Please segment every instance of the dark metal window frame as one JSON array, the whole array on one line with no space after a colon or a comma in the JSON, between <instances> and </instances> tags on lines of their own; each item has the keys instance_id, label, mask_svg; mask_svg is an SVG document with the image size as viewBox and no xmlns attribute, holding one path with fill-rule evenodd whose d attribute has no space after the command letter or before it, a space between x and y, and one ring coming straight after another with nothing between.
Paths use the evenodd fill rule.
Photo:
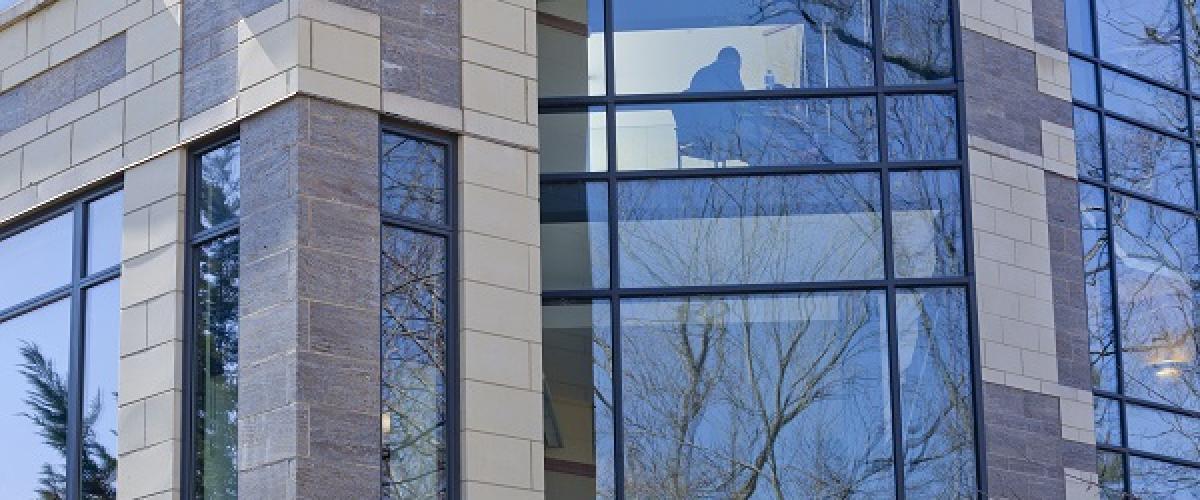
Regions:
<instances>
[{"instance_id":1,"label":"dark metal window frame","mask_svg":"<svg viewBox=\"0 0 1200 500\"><path fill-rule=\"evenodd\" d=\"M1102 173L1102 179L1079 176L1079 182L1083 185L1099 189L1104 193L1105 237L1110 247L1113 240L1112 195L1117 195L1137 200L1157 207L1169 209L1191 218L1198 228L1197 239L1200 237L1200 185L1197 181L1196 150L1200 140L1193 138L1197 124L1193 115L1200 93L1159 81L1100 59L1099 19L1096 0L1077 0L1088 3L1090 14L1091 43L1095 56L1069 48L1070 57L1090 63L1094 76L1096 104L1073 98L1073 105L1098 115L1099 150ZM1108 163L1106 119L1111 118L1188 143L1193 187L1193 206L1189 207L1159 199L1112 183ZM1125 494L1132 494L1129 457L1145 458L1174 465L1200 469L1200 463L1133 449L1127 446L1129 436L1126 409L1128 404L1174 414L1200 419L1200 411L1189 410L1126 395L1124 388L1124 372L1122 339L1115 252L1108 251L1109 292L1112 309L1113 328L1111 333L1113 340L1116 392L1093 388L1093 395L1114 401L1118 406L1121 445L1113 445L1097 442L1097 450L1118 454L1122 460L1122 486ZM1142 83L1179 94L1185 101L1186 120L1190 135L1165 129L1105 108L1102 77L1105 70L1132 78ZM1187 56L1189 33L1185 27L1186 17L1184 1L1174 0L1177 7L1180 36L1179 55L1184 85L1191 86L1191 68Z\"/></svg>"},{"instance_id":2,"label":"dark metal window frame","mask_svg":"<svg viewBox=\"0 0 1200 500\"><path fill-rule=\"evenodd\" d=\"M84 378L86 355L85 321L87 290L120 278L121 264L87 274L88 224L89 203L124 189L121 181L116 181L60 204L53 208L0 230L0 241L69 213L73 216L71 278L69 283L0 311L0 324L65 299L70 299L70 317L69 322L70 342L68 388L68 441L66 455L67 499L82 499L82 474L81 465L84 400Z\"/></svg>"},{"instance_id":3,"label":"dark metal window frame","mask_svg":"<svg viewBox=\"0 0 1200 500\"><path fill-rule=\"evenodd\" d=\"M408 124L401 124L384 121L379 130L380 144L379 172L380 178L380 251L382 256L385 229L389 228L400 229L443 238L446 244L445 265L445 353L446 371L445 375L446 405L444 419L446 466L447 498L456 499L461 497L461 405L459 291L459 253L458 230L459 225L458 190L458 167L457 140L455 136L431 129ZM383 138L387 135L401 136L441 146L445 150L444 187L445 222L441 224L385 213L382 202L383 156ZM380 362L381 375L385 360L381 351ZM382 426L379 430L381 447L383 440ZM379 413L383 414L383 402L381 397ZM384 274L381 259L380 278ZM380 297L383 292L381 279ZM382 326L382 306L380 316Z\"/></svg>"},{"instance_id":4,"label":"dark metal window frame","mask_svg":"<svg viewBox=\"0 0 1200 500\"><path fill-rule=\"evenodd\" d=\"M540 185L592 181L607 185L607 208L609 271L609 288L543 291L543 305L598 300L609 303L613 350L614 436L614 487L618 498L624 498L624 450L620 308L622 299L637 297L670 297L863 290L886 291L889 371L896 498L905 499L905 472L896 317L896 291L951 287L964 290L971 373L974 452L977 496L985 499L987 490L981 364L978 328L968 154L959 1L947 0L953 67L953 82L907 85L885 84L881 0L869 1L872 32L873 82L870 86L835 88L804 88L742 91L616 95L613 0L604 0L604 62L606 83L604 96L548 97L539 99L539 114L605 112L607 164L605 171L540 174ZM879 174L881 186L881 215L883 227L885 279L852 281L650 288L621 288L618 247L617 184L625 180L736 176L837 173L864 172ZM633 104L662 104L832 97L871 97L875 98L879 161L866 163L662 170L619 171L617 167L616 118L618 106ZM962 276L942 278L896 278L894 271L890 172L952 170L959 173L964 258ZM891 161L888 154L887 97L906 95L945 95L955 97L957 159L934 161Z\"/></svg>"},{"instance_id":5,"label":"dark metal window frame","mask_svg":"<svg viewBox=\"0 0 1200 500\"><path fill-rule=\"evenodd\" d=\"M195 498L196 478L196 460L195 419L197 404L195 393L197 364L196 359L196 284L199 279L196 253L205 245L229 236L237 234L240 228L240 216L206 230L200 230L198 201L200 168L198 159L205 154L239 141L241 137L236 129L220 133L215 139L198 147L189 149L187 153L185 203L185 214L184 303L182 380L183 393L182 397L181 458L181 490L185 498Z\"/></svg>"}]
</instances>

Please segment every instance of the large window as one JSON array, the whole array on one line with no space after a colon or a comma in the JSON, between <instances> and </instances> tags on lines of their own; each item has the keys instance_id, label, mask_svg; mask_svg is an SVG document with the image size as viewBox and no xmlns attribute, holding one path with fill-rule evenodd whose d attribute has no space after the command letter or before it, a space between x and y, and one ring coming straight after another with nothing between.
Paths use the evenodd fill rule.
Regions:
<instances>
[{"instance_id":1,"label":"large window","mask_svg":"<svg viewBox=\"0 0 1200 500\"><path fill-rule=\"evenodd\" d=\"M1197 15L1194 2L1173 0L1069 0L1067 11L1080 191L1086 293L1100 481L1107 498L1200 498L1200 375L1197 295L1200 290L1200 255L1194 154L1199 96Z\"/></svg>"},{"instance_id":2,"label":"large window","mask_svg":"<svg viewBox=\"0 0 1200 500\"><path fill-rule=\"evenodd\" d=\"M969 318L971 262L963 212L965 185L953 32L956 23L949 0L880 1L561 0L539 2L541 173L546 495L555 498L976 498L982 487L976 448L974 342Z\"/></svg>"},{"instance_id":3,"label":"large window","mask_svg":"<svg viewBox=\"0 0 1200 500\"><path fill-rule=\"evenodd\" d=\"M30 498L115 500L117 496L117 376L119 357L119 286L123 201L119 185L87 195L28 224L0 230L0 436L5 451L0 452L0 480L7 498Z\"/></svg>"},{"instance_id":4,"label":"large window","mask_svg":"<svg viewBox=\"0 0 1200 500\"><path fill-rule=\"evenodd\" d=\"M381 258L381 388L383 497L393 499L457 498L455 405L457 350L454 315L454 242L453 159L450 144L443 138L405 132L386 131L382 134L381 169L382 247Z\"/></svg>"},{"instance_id":5,"label":"large window","mask_svg":"<svg viewBox=\"0 0 1200 500\"><path fill-rule=\"evenodd\" d=\"M229 139L194 152L189 165L188 255L190 328L187 343L187 376L188 454L185 487L190 489L189 498L212 500L231 500L237 498L237 395L239 312L238 308L240 183L240 143L235 139Z\"/></svg>"}]
</instances>

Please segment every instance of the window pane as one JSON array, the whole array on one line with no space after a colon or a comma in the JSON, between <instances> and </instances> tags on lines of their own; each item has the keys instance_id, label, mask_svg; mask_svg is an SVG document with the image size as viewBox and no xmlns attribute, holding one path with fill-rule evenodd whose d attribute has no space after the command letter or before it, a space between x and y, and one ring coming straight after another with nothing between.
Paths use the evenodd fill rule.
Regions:
<instances>
[{"instance_id":1,"label":"window pane","mask_svg":"<svg viewBox=\"0 0 1200 500\"><path fill-rule=\"evenodd\" d=\"M237 236L229 236L199 247L196 254L198 271L195 283L195 330L194 351L196 371L193 388L195 405L194 442L196 485L196 497L207 500L231 500L237 498L237 387L238 365L238 267L239 245Z\"/></svg>"},{"instance_id":2,"label":"window pane","mask_svg":"<svg viewBox=\"0 0 1200 500\"><path fill-rule=\"evenodd\" d=\"M1119 302L1117 306L1121 314L1124 390L1127 395L1200 411L1200 395L1192 389L1200 385L1200 370L1196 369L1195 321L1197 311L1194 301L1200 258L1197 254L1196 223L1190 216L1114 194L1111 200Z\"/></svg>"},{"instance_id":3,"label":"window pane","mask_svg":"<svg viewBox=\"0 0 1200 500\"><path fill-rule=\"evenodd\" d=\"M605 91L604 30L603 0L560 0L558 1L537 3L538 88L540 97L603 95Z\"/></svg>"},{"instance_id":4,"label":"window pane","mask_svg":"<svg viewBox=\"0 0 1200 500\"><path fill-rule=\"evenodd\" d=\"M541 211L542 285L547 290L605 288L609 286L610 269L609 264L609 231L607 211L607 185L603 183L544 184L541 189Z\"/></svg>"},{"instance_id":5,"label":"window pane","mask_svg":"<svg viewBox=\"0 0 1200 500\"><path fill-rule=\"evenodd\" d=\"M1123 458L1121 454L1100 451L1097 455L1098 476L1103 500L1120 500L1126 498L1124 491L1124 479Z\"/></svg>"},{"instance_id":6,"label":"window pane","mask_svg":"<svg viewBox=\"0 0 1200 500\"><path fill-rule=\"evenodd\" d=\"M1179 94L1109 70L1102 70L1102 76L1105 108L1128 117L1166 130L1183 134L1187 134L1187 108L1185 98Z\"/></svg>"},{"instance_id":7,"label":"window pane","mask_svg":"<svg viewBox=\"0 0 1200 500\"><path fill-rule=\"evenodd\" d=\"M1200 499L1200 469L1185 467L1138 457L1129 457L1130 479L1134 498L1155 499L1190 500Z\"/></svg>"},{"instance_id":8,"label":"window pane","mask_svg":"<svg viewBox=\"0 0 1200 500\"><path fill-rule=\"evenodd\" d=\"M1068 44L1069 48L1090 55L1094 55L1092 32L1092 23L1091 0L1066 0L1066 13Z\"/></svg>"},{"instance_id":9,"label":"window pane","mask_svg":"<svg viewBox=\"0 0 1200 500\"><path fill-rule=\"evenodd\" d=\"M115 265L119 264L121 255L121 241L123 210L123 192L118 191L93 202L89 204L88 211L87 231L88 235L87 242L87 270L89 274L104 270Z\"/></svg>"},{"instance_id":10,"label":"window pane","mask_svg":"<svg viewBox=\"0 0 1200 500\"><path fill-rule=\"evenodd\" d=\"M959 276L963 274L964 251L962 230L963 226L959 175L956 170L938 171L911 171L891 173L893 254L896 278Z\"/></svg>"},{"instance_id":11,"label":"window pane","mask_svg":"<svg viewBox=\"0 0 1200 500\"><path fill-rule=\"evenodd\" d=\"M7 308L67 284L71 281L72 263L73 217L71 213L67 213L0 241L0 276L4 277L4 286L0 286L0 311Z\"/></svg>"},{"instance_id":12,"label":"window pane","mask_svg":"<svg viewBox=\"0 0 1200 500\"><path fill-rule=\"evenodd\" d=\"M953 25L958 21L949 19L949 0L904 0L882 2L885 73L886 83L891 85L929 83L950 83L953 77L953 53L951 40Z\"/></svg>"},{"instance_id":13,"label":"window pane","mask_svg":"<svg viewBox=\"0 0 1200 500\"><path fill-rule=\"evenodd\" d=\"M382 295L382 380L384 469L383 474L384 488L389 498L439 498L447 489L446 428L446 257L446 241L441 237L385 226L383 234Z\"/></svg>"},{"instance_id":14,"label":"window pane","mask_svg":"<svg viewBox=\"0 0 1200 500\"><path fill-rule=\"evenodd\" d=\"M1083 101L1094 105L1098 104L1097 96L1096 69L1095 65L1084 60L1072 57L1069 64L1071 78L1072 92L1072 97L1077 100Z\"/></svg>"},{"instance_id":15,"label":"window pane","mask_svg":"<svg viewBox=\"0 0 1200 500\"><path fill-rule=\"evenodd\" d=\"M1098 180L1103 179L1103 168L1101 154L1101 138L1098 114L1085 108L1074 107L1074 123L1076 139L1076 154L1079 176Z\"/></svg>"},{"instance_id":16,"label":"window pane","mask_svg":"<svg viewBox=\"0 0 1200 500\"><path fill-rule=\"evenodd\" d=\"M1177 0L1095 0L1099 31L1098 35L1100 57L1109 62L1178 87L1183 87L1183 55L1180 43L1179 16Z\"/></svg>"},{"instance_id":17,"label":"window pane","mask_svg":"<svg viewBox=\"0 0 1200 500\"><path fill-rule=\"evenodd\" d=\"M84 477L83 488L84 497L94 499L116 499L117 445L118 362L120 358L120 309L119 280L113 280L88 290L86 296L84 397L89 427L84 429L85 440L82 461Z\"/></svg>"},{"instance_id":18,"label":"window pane","mask_svg":"<svg viewBox=\"0 0 1200 500\"><path fill-rule=\"evenodd\" d=\"M4 383L0 385L0 425L5 451L0 454L0 484L4 485L5 496L12 498L65 498L66 438L67 387L69 376L70 330L70 305L68 300L63 300L0 324L0 365Z\"/></svg>"},{"instance_id":19,"label":"window pane","mask_svg":"<svg viewBox=\"0 0 1200 500\"><path fill-rule=\"evenodd\" d=\"M212 228L237 217L240 212L240 142L234 142L203 154L197 158L200 176L198 181L197 206L199 211L198 224L201 230Z\"/></svg>"},{"instance_id":20,"label":"window pane","mask_svg":"<svg viewBox=\"0 0 1200 500\"><path fill-rule=\"evenodd\" d=\"M1187 143L1119 120L1110 118L1105 121L1106 132L1105 141L1110 180L1113 184L1156 197L1168 202L1189 206L1193 204L1193 189L1190 151Z\"/></svg>"},{"instance_id":21,"label":"window pane","mask_svg":"<svg viewBox=\"0 0 1200 500\"><path fill-rule=\"evenodd\" d=\"M584 302L560 302L547 305L543 307L543 362L545 378L545 470L546 498L586 498L615 499L613 384L611 320L609 303L605 301Z\"/></svg>"},{"instance_id":22,"label":"window pane","mask_svg":"<svg viewBox=\"0 0 1200 500\"><path fill-rule=\"evenodd\" d=\"M622 301L621 309L626 495L631 498L811 498L834 497L874 498L891 497L894 491L884 294L876 292L833 292L784 295L667 298ZM852 496L845 491L847 484L855 485Z\"/></svg>"},{"instance_id":23,"label":"window pane","mask_svg":"<svg viewBox=\"0 0 1200 500\"><path fill-rule=\"evenodd\" d=\"M731 91L786 88L862 86L872 84L871 29L868 4L859 0L798 0L786 2L733 2L726 0L662 0L651 2L636 0L613 0L615 39L616 92L620 94Z\"/></svg>"},{"instance_id":24,"label":"window pane","mask_svg":"<svg viewBox=\"0 0 1200 500\"><path fill-rule=\"evenodd\" d=\"M966 294L963 289L898 290L896 298L899 371L904 424L905 481L908 496L914 498L974 498L976 490L973 429L973 400L971 392L970 337L967 326Z\"/></svg>"},{"instance_id":25,"label":"window pane","mask_svg":"<svg viewBox=\"0 0 1200 500\"><path fill-rule=\"evenodd\" d=\"M1095 398L1094 414L1096 441L1098 443L1113 446L1122 446L1123 442L1120 429L1121 423L1120 409L1118 401L1100 397Z\"/></svg>"},{"instance_id":26,"label":"window pane","mask_svg":"<svg viewBox=\"0 0 1200 500\"><path fill-rule=\"evenodd\" d=\"M1200 462L1200 419L1193 418L1173 413L1155 410L1133 404L1126 404L1126 413L1130 448L1194 462Z\"/></svg>"},{"instance_id":27,"label":"window pane","mask_svg":"<svg viewBox=\"0 0 1200 500\"><path fill-rule=\"evenodd\" d=\"M444 223L446 216L445 196L446 182L446 149L442 145L405 136L384 133L382 139L382 209L383 213L436 223Z\"/></svg>"},{"instance_id":28,"label":"window pane","mask_svg":"<svg viewBox=\"0 0 1200 500\"><path fill-rule=\"evenodd\" d=\"M873 174L841 174L633 181L621 183L618 190L620 271L622 287L643 287L771 283L883 278L883 245L879 178Z\"/></svg>"},{"instance_id":29,"label":"window pane","mask_svg":"<svg viewBox=\"0 0 1200 500\"><path fill-rule=\"evenodd\" d=\"M539 164L542 173L587 172L606 172L608 163L605 122L605 112L592 110L588 112L541 114L539 118L540 153Z\"/></svg>"},{"instance_id":30,"label":"window pane","mask_svg":"<svg viewBox=\"0 0 1200 500\"><path fill-rule=\"evenodd\" d=\"M904 96L888 96L887 101L887 127L889 159L894 161L935 160L952 160L958 157L955 98L951 96L941 95L908 95Z\"/></svg>"},{"instance_id":31,"label":"window pane","mask_svg":"<svg viewBox=\"0 0 1200 500\"><path fill-rule=\"evenodd\" d=\"M620 170L703 168L868 162L878 160L878 145L874 99L869 98L819 99L694 103L627 106L619 109L617 115L617 165Z\"/></svg>"},{"instance_id":32,"label":"window pane","mask_svg":"<svg viewBox=\"0 0 1200 500\"><path fill-rule=\"evenodd\" d=\"M1080 183L1081 230L1084 266L1084 280L1089 339L1090 361L1093 387L1112 392L1117 392L1116 351L1113 323L1112 284L1104 193L1100 188Z\"/></svg>"}]
</instances>

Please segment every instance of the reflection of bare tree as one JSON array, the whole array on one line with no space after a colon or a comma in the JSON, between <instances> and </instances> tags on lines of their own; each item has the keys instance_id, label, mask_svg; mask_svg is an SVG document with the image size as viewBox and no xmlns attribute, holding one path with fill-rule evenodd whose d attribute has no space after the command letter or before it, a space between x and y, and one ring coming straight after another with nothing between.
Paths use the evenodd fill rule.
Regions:
<instances>
[{"instance_id":1,"label":"reflection of bare tree","mask_svg":"<svg viewBox=\"0 0 1200 500\"><path fill-rule=\"evenodd\" d=\"M441 212L445 205L445 149L440 145L396 134L384 134L382 150L383 167L381 180L383 195L384 211L390 214L442 223L444 218Z\"/></svg>"},{"instance_id":2,"label":"reflection of bare tree","mask_svg":"<svg viewBox=\"0 0 1200 500\"><path fill-rule=\"evenodd\" d=\"M197 285L197 328L195 353L198 379L194 387L196 402L195 497L210 499L237 499L237 424L238 360L238 287L239 245L237 235L210 242L197 250L199 270Z\"/></svg>"}]
</instances>

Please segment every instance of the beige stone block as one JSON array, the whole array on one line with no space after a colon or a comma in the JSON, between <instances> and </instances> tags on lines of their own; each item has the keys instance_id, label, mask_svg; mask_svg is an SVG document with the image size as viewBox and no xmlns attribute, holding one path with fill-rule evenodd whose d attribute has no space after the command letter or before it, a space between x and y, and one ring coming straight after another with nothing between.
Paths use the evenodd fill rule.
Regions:
<instances>
[{"instance_id":1,"label":"beige stone block","mask_svg":"<svg viewBox=\"0 0 1200 500\"><path fill-rule=\"evenodd\" d=\"M1013 292L992 287L978 287L979 305L981 311L992 313L1007 318L1019 318L1019 295Z\"/></svg>"},{"instance_id":2,"label":"beige stone block","mask_svg":"<svg viewBox=\"0 0 1200 500\"><path fill-rule=\"evenodd\" d=\"M6 28L0 30L0 69L5 68L19 61L26 56L27 22L23 20Z\"/></svg>"},{"instance_id":3,"label":"beige stone block","mask_svg":"<svg viewBox=\"0 0 1200 500\"><path fill-rule=\"evenodd\" d=\"M236 109L236 116L244 117L266 108L287 97L289 93L288 81L291 71L276 75L238 93Z\"/></svg>"},{"instance_id":4,"label":"beige stone block","mask_svg":"<svg viewBox=\"0 0 1200 500\"><path fill-rule=\"evenodd\" d=\"M462 237L463 279L470 280L522 291L531 292L529 280L530 271L527 245L475 233L464 233Z\"/></svg>"},{"instance_id":5,"label":"beige stone block","mask_svg":"<svg viewBox=\"0 0 1200 500\"><path fill-rule=\"evenodd\" d=\"M255 36L238 45L238 77L239 89L244 89L298 65L299 61L299 20L292 20Z\"/></svg>"},{"instance_id":6,"label":"beige stone block","mask_svg":"<svg viewBox=\"0 0 1200 500\"><path fill-rule=\"evenodd\" d=\"M530 489L502 486L493 484L474 482L465 482L463 494L465 500L544 500L544 493Z\"/></svg>"},{"instance_id":7,"label":"beige stone block","mask_svg":"<svg viewBox=\"0 0 1200 500\"><path fill-rule=\"evenodd\" d=\"M524 123L527 119L526 104L526 91L525 80L519 76L464 62L463 67L463 107Z\"/></svg>"},{"instance_id":8,"label":"beige stone block","mask_svg":"<svg viewBox=\"0 0 1200 500\"><path fill-rule=\"evenodd\" d=\"M540 319L540 300L538 295L501 288L467 281L462 283L463 295L463 328L495 334L532 342L541 342Z\"/></svg>"},{"instance_id":9,"label":"beige stone block","mask_svg":"<svg viewBox=\"0 0 1200 500\"><path fill-rule=\"evenodd\" d=\"M520 488L531 488L530 446L528 440L518 439L470 431L465 431L463 435L463 448L472 452L463 454L463 479L468 482L475 481Z\"/></svg>"},{"instance_id":10,"label":"beige stone block","mask_svg":"<svg viewBox=\"0 0 1200 500\"><path fill-rule=\"evenodd\" d=\"M1014 347L999 343L985 341L983 344L983 351L984 365L989 368L1000 370L1009 373L1020 373L1022 369L1021 351Z\"/></svg>"},{"instance_id":11,"label":"beige stone block","mask_svg":"<svg viewBox=\"0 0 1200 500\"><path fill-rule=\"evenodd\" d=\"M23 212L33 206L36 202L36 188L32 187L28 187L20 190L6 197L0 199L0 223L8 222L12 217Z\"/></svg>"},{"instance_id":12,"label":"beige stone block","mask_svg":"<svg viewBox=\"0 0 1200 500\"><path fill-rule=\"evenodd\" d=\"M1049 354L1026 350L1022 350L1021 355L1023 369L1021 374L1041 380L1057 381L1057 359L1053 354Z\"/></svg>"},{"instance_id":13,"label":"beige stone block","mask_svg":"<svg viewBox=\"0 0 1200 500\"><path fill-rule=\"evenodd\" d=\"M120 146L122 141L122 121L124 117L125 106L121 103L116 103L100 110L79 120L72 128L71 150L72 164L80 163L101 153Z\"/></svg>"},{"instance_id":14,"label":"beige stone block","mask_svg":"<svg viewBox=\"0 0 1200 500\"><path fill-rule=\"evenodd\" d=\"M148 304L142 303L122 309L120 319L120 352L122 357L142 350L147 347L147 331L148 325L147 310Z\"/></svg>"},{"instance_id":15,"label":"beige stone block","mask_svg":"<svg viewBox=\"0 0 1200 500\"><path fill-rule=\"evenodd\" d=\"M291 5L293 15L358 32L370 36L379 37L381 30L379 16L368 11L325 0L292 0Z\"/></svg>"},{"instance_id":16,"label":"beige stone block","mask_svg":"<svg viewBox=\"0 0 1200 500\"><path fill-rule=\"evenodd\" d=\"M164 56L180 49L182 33L181 22L181 7L177 6L165 10L131 27L127 32L126 64L128 69L135 69L151 63Z\"/></svg>"},{"instance_id":17,"label":"beige stone block","mask_svg":"<svg viewBox=\"0 0 1200 500\"><path fill-rule=\"evenodd\" d=\"M169 441L175 441L177 446L180 437L180 422L181 394L179 390L173 390L152 396L144 402L145 408L145 438L148 445L152 445Z\"/></svg>"},{"instance_id":18,"label":"beige stone block","mask_svg":"<svg viewBox=\"0 0 1200 500\"><path fill-rule=\"evenodd\" d=\"M532 150L538 148L538 132L536 127L527 123L519 122L484 113L471 110L464 110L464 130L471 133L509 143Z\"/></svg>"},{"instance_id":19,"label":"beige stone block","mask_svg":"<svg viewBox=\"0 0 1200 500\"><path fill-rule=\"evenodd\" d=\"M182 61L181 52L172 52L158 59L152 63L152 72L154 81L158 81L180 72Z\"/></svg>"},{"instance_id":20,"label":"beige stone block","mask_svg":"<svg viewBox=\"0 0 1200 500\"><path fill-rule=\"evenodd\" d=\"M189 140L205 134L237 119L238 98L232 98L228 100L185 119L179 124L180 136L185 140Z\"/></svg>"},{"instance_id":21,"label":"beige stone block","mask_svg":"<svg viewBox=\"0 0 1200 500\"><path fill-rule=\"evenodd\" d=\"M47 125L49 129L56 129L75 121L99 109L98 102L98 92L93 92L51 112L47 115Z\"/></svg>"},{"instance_id":22,"label":"beige stone block","mask_svg":"<svg viewBox=\"0 0 1200 500\"><path fill-rule=\"evenodd\" d=\"M532 361L530 357L529 342L468 330L463 332L464 378L521 389L528 389L531 375Z\"/></svg>"},{"instance_id":23,"label":"beige stone block","mask_svg":"<svg viewBox=\"0 0 1200 500\"><path fill-rule=\"evenodd\" d=\"M44 49L30 55L5 69L2 78L0 78L0 90L7 90L45 70L49 67L49 51Z\"/></svg>"},{"instance_id":24,"label":"beige stone block","mask_svg":"<svg viewBox=\"0 0 1200 500\"><path fill-rule=\"evenodd\" d=\"M132 451L140 449L146 446L145 431L145 407L143 402L137 402L122 406L117 409L117 453L122 457Z\"/></svg>"},{"instance_id":25,"label":"beige stone block","mask_svg":"<svg viewBox=\"0 0 1200 500\"><path fill-rule=\"evenodd\" d=\"M151 132L152 145L155 152L162 152L179 145L179 127L177 122L171 122ZM129 159L132 160L143 159L149 156L148 154Z\"/></svg>"},{"instance_id":26,"label":"beige stone block","mask_svg":"<svg viewBox=\"0 0 1200 500\"><path fill-rule=\"evenodd\" d=\"M46 134L48 130L47 125L47 117L43 116L33 120L30 122L0 137L0 153L7 153L16 149Z\"/></svg>"},{"instance_id":27,"label":"beige stone block","mask_svg":"<svg viewBox=\"0 0 1200 500\"><path fill-rule=\"evenodd\" d=\"M378 38L330 25L317 22L312 24L312 66L321 71L366 83L378 85L380 81L380 42Z\"/></svg>"},{"instance_id":28,"label":"beige stone block","mask_svg":"<svg viewBox=\"0 0 1200 500\"><path fill-rule=\"evenodd\" d=\"M99 24L93 24L55 43L49 47L49 65L53 67L69 59L94 46L100 42L100 28Z\"/></svg>"},{"instance_id":29,"label":"beige stone block","mask_svg":"<svg viewBox=\"0 0 1200 500\"><path fill-rule=\"evenodd\" d=\"M431 102L392 92L383 92L382 108L385 113L413 121L452 131L461 131L463 127L463 114L461 109Z\"/></svg>"},{"instance_id":30,"label":"beige stone block","mask_svg":"<svg viewBox=\"0 0 1200 500\"><path fill-rule=\"evenodd\" d=\"M179 119L180 95L180 77L176 75L132 95L127 99L125 109L125 131L126 137L136 137L145 134Z\"/></svg>"},{"instance_id":31,"label":"beige stone block","mask_svg":"<svg viewBox=\"0 0 1200 500\"><path fill-rule=\"evenodd\" d=\"M149 86L154 83L152 66L147 66L142 68L132 71L120 79L103 87L99 91L99 106L105 106L130 95Z\"/></svg>"},{"instance_id":32,"label":"beige stone block","mask_svg":"<svg viewBox=\"0 0 1200 500\"><path fill-rule=\"evenodd\" d=\"M22 151L19 149L0 156L0 199L17 191L21 186L21 171Z\"/></svg>"},{"instance_id":33,"label":"beige stone block","mask_svg":"<svg viewBox=\"0 0 1200 500\"><path fill-rule=\"evenodd\" d=\"M517 51L524 51L526 47L525 22L525 12L522 8L496 0L470 0L462 3L462 31L463 36L490 43Z\"/></svg>"},{"instance_id":34,"label":"beige stone block","mask_svg":"<svg viewBox=\"0 0 1200 500\"><path fill-rule=\"evenodd\" d=\"M186 155L183 150L176 150L130 169L125 172L125 190L124 194L125 212L129 213L163 199L176 196L182 194L184 174L186 162Z\"/></svg>"},{"instance_id":35,"label":"beige stone block","mask_svg":"<svg viewBox=\"0 0 1200 500\"><path fill-rule=\"evenodd\" d=\"M526 195L528 187L527 178L527 151L509 146L468 136L462 139L462 155L461 160L463 181L481 186L488 187L520 195Z\"/></svg>"},{"instance_id":36,"label":"beige stone block","mask_svg":"<svg viewBox=\"0 0 1200 500\"><path fill-rule=\"evenodd\" d=\"M122 268L121 293L121 301L123 305L137 304L162 294L182 289L182 247L177 244L154 250L124 262Z\"/></svg>"},{"instance_id":37,"label":"beige stone block","mask_svg":"<svg viewBox=\"0 0 1200 500\"><path fill-rule=\"evenodd\" d=\"M23 182L28 185L41 181L69 167L71 162L71 127L65 127L54 131L30 143L24 147L22 174Z\"/></svg>"},{"instance_id":38,"label":"beige stone block","mask_svg":"<svg viewBox=\"0 0 1200 500\"><path fill-rule=\"evenodd\" d=\"M490 68L532 79L537 79L537 60L535 56L525 53L474 40L466 37L462 42L462 48L463 60Z\"/></svg>"},{"instance_id":39,"label":"beige stone block","mask_svg":"<svg viewBox=\"0 0 1200 500\"><path fill-rule=\"evenodd\" d=\"M130 0L127 6L113 14L101 20L101 31L102 38L106 39L127 30L136 23L150 17L154 11L153 6L154 0Z\"/></svg>"},{"instance_id":40,"label":"beige stone block","mask_svg":"<svg viewBox=\"0 0 1200 500\"><path fill-rule=\"evenodd\" d=\"M59 197L74 191L83 186L113 175L118 171L122 163L122 151L118 148L97 156L61 172L37 184L38 200L42 202L58 201Z\"/></svg>"},{"instance_id":41,"label":"beige stone block","mask_svg":"<svg viewBox=\"0 0 1200 500\"><path fill-rule=\"evenodd\" d=\"M545 447L543 442L539 441L534 441L530 443L531 463L531 477L532 489L540 491L545 490L544 470L545 462Z\"/></svg>"},{"instance_id":42,"label":"beige stone block","mask_svg":"<svg viewBox=\"0 0 1200 500\"><path fill-rule=\"evenodd\" d=\"M168 343L147 349L122 358L119 365L120 382L119 395L119 403L123 405L132 402L145 399L153 395L173 390L179 387L179 343ZM121 287L125 288L124 278Z\"/></svg>"},{"instance_id":43,"label":"beige stone block","mask_svg":"<svg viewBox=\"0 0 1200 500\"><path fill-rule=\"evenodd\" d=\"M381 99L381 92L377 86L306 68L300 68L297 74L299 91L307 94L322 97L341 102L377 110L380 109Z\"/></svg>"},{"instance_id":44,"label":"beige stone block","mask_svg":"<svg viewBox=\"0 0 1200 500\"><path fill-rule=\"evenodd\" d=\"M184 198L180 197L169 197L148 206L148 225L147 229L149 249L155 249L182 241L183 237L184 215Z\"/></svg>"},{"instance_id":45,"label":"beige stone block","mask_svg":"<svg viewBox=\"0 0 1200 500\"><path fill-rule=\"evenodd\" d=\"M166 442L135 451L121 457L121 463L118 469L119 499L139 499L178 488L179 449L175 443Z\"/></svg>"},{"instance_id":46,"label":"beige stone block","mask_svg":"<svg viewBox=\"0 0 1200 500\"><path fill-rule=\"evenodd\" d=\"M266 32L275 27L284 23L289 19L288 10L288 2L279 2L275 4L238 21L237 27L239 43L244 42L254 37Z\"/></svg>"},{"instance_id":47,"label":"beige stone block","mask_svg":"<svg viewBox=\"0 0 1200 500\"><path fill-rule=\"evenodd\" d=\"M75 28L75 0L61 0L52 3L28 17L27 46L27 51L31 52L41 50L73 33Z\"/></svg>"},{"instance_id":48,"label":"beige stone block","mask_svg":"<svg viewBox=\"0 0 1200 500\"><path fill-rule=\"evenodd\" d=\"M526 197L465 183L461 188L462 198L462 226L464 230L489 235L535 246L539 244L539 221L537 201Z\"/></svg>"},{"instance_id":49,"label":"beige stone block","mask_svg":"<svg viewBox=\"0 0 1200 500\"><path fill-rule=\"evenodd\" d=\"M151 136L148 134L140 137L128 140L122 147L122 152L128 163L133 162L150 157L153 150Z\"/></svg>"},{"instance_id":50,"label":"beige stone block","mask_svg":"<svg viewBox=\"0 0 1200 500\"><path fill-rule=\"evenodd\" d=\"M174 291L151 299L147 304L147 344L151 346L173 341L182 341L182 323L183 297L181 291Z\"/></svg>"},{"instance_id":51,"label":"beige stone block","mask_svg":"<svg viewBox=\"0 0 1200 500\"><path fill-rule=\"evenodd\" d=\"M76 20L77 26L88 26L98 22L102 19L119 11L126 6L126 0L77 0Z\"/></svg>"}]
</instances>

